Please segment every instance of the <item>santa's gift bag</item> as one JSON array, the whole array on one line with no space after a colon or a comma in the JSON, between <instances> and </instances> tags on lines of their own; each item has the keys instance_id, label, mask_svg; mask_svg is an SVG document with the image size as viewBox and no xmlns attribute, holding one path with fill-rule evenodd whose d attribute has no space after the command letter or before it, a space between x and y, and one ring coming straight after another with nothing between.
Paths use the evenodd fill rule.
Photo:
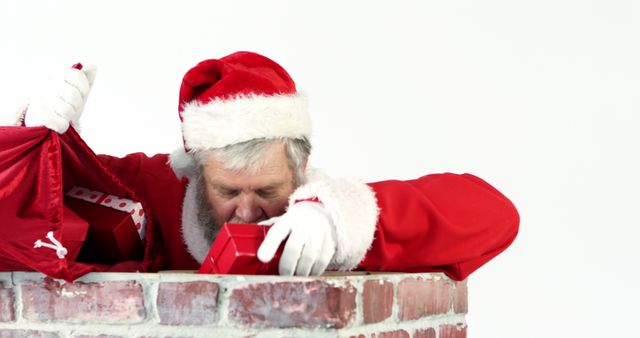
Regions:
<instances>
[{"instance_id":1,"label":"santa's gift bag","mask_svg":"<svg viewBox=\"0 0 640 338\"><path fill-rule=\"evenodd\" d=\"M71 281L91 271L112 271L120 269L139 271L151 271L156 269L160 258L153 253L158 242L154 235L152 220L141 199L101 162L72 128L60 135L44 127L0 127L0 271L38 271L52 277Z\"/></svg>"}]
</instances>

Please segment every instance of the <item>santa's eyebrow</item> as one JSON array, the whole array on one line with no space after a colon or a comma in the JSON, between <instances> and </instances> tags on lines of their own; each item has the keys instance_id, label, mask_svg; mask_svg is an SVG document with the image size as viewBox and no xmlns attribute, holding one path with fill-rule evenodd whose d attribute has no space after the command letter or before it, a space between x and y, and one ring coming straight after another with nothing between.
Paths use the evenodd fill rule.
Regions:
<instances>
[{"instance_id":1,"label":"santa's eyebrow","mask_svg":"<svg viewBox=\"0 0 640 338\"><path fill-rule=\"evenodd\" d=\"M209 185L213 188L217 190L227 190L231 191L232 190L241 190L238 188L229 186L225 184L221 183L210 183Z\"/></svg>"},{"instance_id":2,"label":"santa's eyebrow","mask_svg":"<svg viewBox=\"0 0 640 338\"><path fill-rule=\"evenodd\" d=\"M242 190L241 188L237 187L230 186L223 183L219 183L218 182L214 183L210 183L210 185L213 189L220 190L225 190L229 191L236 190ZM255 189L256 190L264 190L262 191L271 190L276 190L280 188L285 185L286 182L277 182Z\"/></svg>"},{"instance_id":3,"label":"santa's eyebrow","mask_svg":"<svg viewBox=\"0 0 640 338\"><path fill-rule=\"evenodd\" d=\"M277 182L279 183L275 183L265 186L261 187L255 190L274 190L279 188L283 186L284 184L284 182Z\"/></svg>"}]
</instances>

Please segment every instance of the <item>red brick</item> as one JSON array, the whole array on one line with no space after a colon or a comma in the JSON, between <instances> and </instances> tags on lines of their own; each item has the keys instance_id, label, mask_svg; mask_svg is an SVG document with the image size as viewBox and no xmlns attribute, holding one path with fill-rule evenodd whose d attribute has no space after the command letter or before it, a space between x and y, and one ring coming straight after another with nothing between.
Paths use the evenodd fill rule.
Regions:
<instances>
[{"instance_id":1,"label":"red brick","mask_svg":"<svg viewBox=\"0 0 640 338\"><path fill-rule=\"evenodd\" d=\"M454 325L441 325L440 328L440 333L439 338L466 338L467 336L467 326L461 323L460 324Z\"/></svg>"},{"instance_id":2,"label":"red brick","mask_svg":"<svg viewBox=\"0 0 640 338\"><path fill-rule=\"evenodd\" d=\"M61 337L57 334L58 333L45 331L23 330L0 330L0 338L57 338Z\"/></svg>"},{"instance_id":3,"label":"red brick","mask_svg":"<svg viewBox=\"0 0 640 338\"><path fill-rule=\"evenodd\" d=\"M398 318L401 320L412 320L427 316L446 313L450 310L452 294L451 283L448 279L441 278L437 279L407 278L398 283L397 298L399 309Z\"/></svg>"},{"instance_id":4,"label":"red brick","mask_svg":"<svg viewBox=\"0 0 640 338\"><path fill-rule=\"evenodd\" d=\"M463 280L465 281L455 283L454 299L453 304L455 313L468 313L468 297L467 280Z\"/></svg>"},{"instance_id":5,"label":"red brick","mask_svg":"<svg viewBox=\"0 0 640 338\"><path fill-rule=\"evenodd\" d=\"M229 300L229 317L239 323L254 327L276 327L280 328L303 327L342 328L352 321L355 315L355 303L356 289L350 285L343 287L334 286L321 281L310 281L308 282L285 282L252 284L234 289Z\"/></svg>"},{"instance_id":6,"label":"red brick","mask_svg":"<svg viewBox=\"0 0 640 338\"><path fill-rule=\"evenodd\" d=\"M393 283L385 280L366 280L363 285L362 304L364 320L364 324L372 323L376 323L384 320L390 317L392 313L393 299Z\"/></svg>"},{"instance_id":7,"label":"red brick","mask_svg":"<svg viewBox=\"0 0 640 338\"><path fill-rule=\"evenodd\" d=\"M5 287L4 282L0 282L0 322L7 322L15 320L15 312L14 308L15 298L14 294L13 289L9 287L9 288Z\"/></svg>"},{"instance_id":8,"label":"red brick","mask_svg":"<svg viewBox=\"0 0 640 338\"><path fill-rule=\"evenodd\" d=\"M112 281L97 283L88 283L80 282L63 284L50 278L45 278L43 282L28 282L22 285L23 310L22 314L25 319L41 322L52 321L62 321L75 322L92 321L104 323L128 323L139 322L145 319L146 315L145 311L142 286L136 281Z\"/></svg>"},{"instance_id":9,"label":"red brick","mask_svg":"<svg viewBox=\"0 0 640 338\"><path fill-rule=\"evenodd\" d=\"M217 305L218 295L218 283L202 281L196 281L194 282L166 282L159 285L157 301L157 307L161 324L178 325L195 325L212 324L216 322Z\"/></svg>"},{"instance_id":10,"label":"red brick","mask_svg":"<svg viewBox=\"0 0 640 338\"><path fill-rule=\"evenodd\" d=\"M408 332L403 330L396 330L398 331L384 332L380 333L376 335L377 334L372 334L371 338L409 338L410 336Z\"/></svg>"},{"instance_id":11,"label":"red brick","mask_svg":"<svg viewBox=\"0 0 640 338\"><path fill-rule=\"evenodd\" d=\"M413 337L414 338L435 338L436 336L436 332L434 328L429 328L427 329L420 329L415 331Z\"/></svg>"}]
</instances>

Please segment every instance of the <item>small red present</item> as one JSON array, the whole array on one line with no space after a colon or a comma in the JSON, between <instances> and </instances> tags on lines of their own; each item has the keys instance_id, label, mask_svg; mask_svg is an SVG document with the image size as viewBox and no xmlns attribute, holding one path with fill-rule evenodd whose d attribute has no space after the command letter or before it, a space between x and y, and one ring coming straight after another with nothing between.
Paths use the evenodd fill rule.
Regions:
<instances>
[{"instance_id":1,"label":"small red present","mask_svg":"<svg viewBox=\"0 0 640 338\"><path fill-rule=\"evenodd\" d=\"M267 264L261 262L257 257L257 252L265 237L270 227L253 224L247 224L225 223L213 244L209 252L199 270L199 273L220 274L278 275L278 265L282 251L282 247L280 247L273 259Z\"/></svg>"},{"instance_id":2,"label":"small red present","mask_svg":"<svg viewBox=\"0 0 640 338\"><path fill-rule=\"evenodd\" d=\"M141 261L145 252L143 242L145 231L146 219L140 204L124 198L90 190L80 187L74 187L65 194L64 205L75 212L79 216L89 223L89 231L87 237L78 257L78 261L91 263L112 264L132 260Z\"/></svg>"},{"instance_id":3,"label":"small red present","mask_svg":"<svg viewBox=\"0 0 640 338\"><path fill-rule=\"evenodd\" d=\"M67 249L67 259L73 260L75 261L86 238L88 233L89 225L86 221L79 216L66 206L63 206L63 224L61 238L62 245Z\"/></svg>"}]
</instances>

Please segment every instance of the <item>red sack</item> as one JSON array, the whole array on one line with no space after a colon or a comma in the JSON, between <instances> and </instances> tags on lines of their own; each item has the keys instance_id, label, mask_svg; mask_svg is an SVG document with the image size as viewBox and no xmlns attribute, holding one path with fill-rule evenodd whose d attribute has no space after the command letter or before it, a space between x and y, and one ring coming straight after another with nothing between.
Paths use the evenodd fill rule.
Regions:
<instances>
[{"instance_id":1,"label":"red sack","mask_svg":"<svg viewBox=\"0 0 640 338\"><path fill-rule=\"evenodd\" d=\"M71 281L91 271L153 271L159 267L160 257L154 255L156 242L151 215L147 215L148 219L145 241L144 255L141 261L115 262L109 265L77 262L65 247L62 240L65 232L63 216L65 191L77 186L120 196L141 202L146 210L144 202L114 174L107 169L72 128L60 135L44 127L0 127L0 271L35 270L52 277ZM82 240L82 227L67 230L67 234L75 232L70 240Z\"/></svg>"}]
</instances>

